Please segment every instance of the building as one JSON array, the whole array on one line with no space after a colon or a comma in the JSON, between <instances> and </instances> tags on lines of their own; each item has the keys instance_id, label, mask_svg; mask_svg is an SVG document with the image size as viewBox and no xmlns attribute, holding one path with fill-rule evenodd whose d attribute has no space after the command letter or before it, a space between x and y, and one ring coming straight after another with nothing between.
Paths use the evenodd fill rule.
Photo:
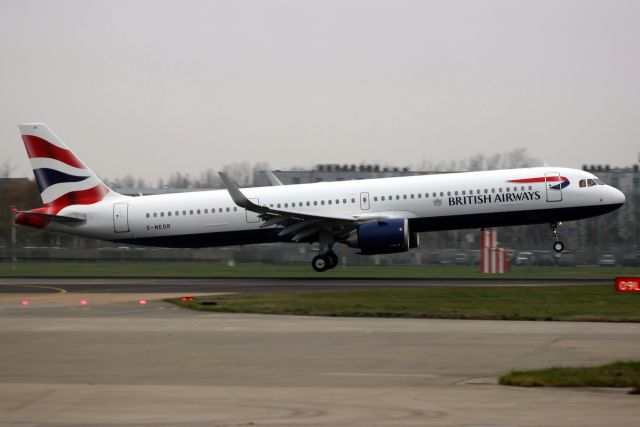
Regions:
<instances>
[{"instance_id":1,"label":"building","mask_svg":"<svg viewBox=\"0 0 640 427\"><path fill-rule=\"evenodd\" d=\"M383 167L379 165L367 164L356 165L324 164L318 164L313 170L295 170L283 171L279 170L273 171L284 185L311 183L382 178L434 174L442 172L422 171L412 171L407 167ZM269 182L264 172L260 171L254 175L254 186L268 186Z\"/></svg>"},{"instance_id":2,"label":"building","mask_svg":"<svg viewBox=\"0 0 640 427\"><path fill-rule=\"evenodd\" d=\"M640 167L637 163L627 167L613 167L609 165L584 165L582 169L595 175L606 183L621 190L626 195L626 203L622 208L604 217L591 219L584 222L580 235L585 238L584 243L590 242L604 250L631 250L636 251L640 250Z\"/></svg>"}]
</instances>

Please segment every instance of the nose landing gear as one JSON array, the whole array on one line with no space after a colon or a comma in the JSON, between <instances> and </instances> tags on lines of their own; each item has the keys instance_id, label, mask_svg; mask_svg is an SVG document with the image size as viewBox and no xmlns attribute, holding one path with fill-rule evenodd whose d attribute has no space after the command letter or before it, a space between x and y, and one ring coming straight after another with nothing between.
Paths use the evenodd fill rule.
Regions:
<instances>
[{"instance_id":1,"label":"nose landing gear","mask_svg":"<svg viewBox=\"0 0 640 427\"><path fill-rule=\"evenodd\" d=\"M562 252L564 248L564 244L563 242L559 240L559 233L558 228L561 224L561 222L554 222L550 224L550 229L551 227L555 240L556 240L553 245L553 248L555 252Z\"/></svg>"}]
</instances>

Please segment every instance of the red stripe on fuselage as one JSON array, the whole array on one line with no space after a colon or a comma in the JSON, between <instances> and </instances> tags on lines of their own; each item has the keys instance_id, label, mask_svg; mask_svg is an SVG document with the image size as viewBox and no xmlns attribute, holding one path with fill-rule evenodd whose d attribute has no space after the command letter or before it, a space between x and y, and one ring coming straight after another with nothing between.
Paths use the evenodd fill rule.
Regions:
<instances>
[{"instance_id":1,"label":"red stripe on fuselage","mask_svg":"<svg viewBox=\"0 0 640 427\"><path fill-rule=\"evenodd\" d=\"M519 183L529 183L552 182L561 181L563 182L569 180L565 177L561 176L550 176L546 177L542 177L530 178L521 179L509 180L506 182Z\"/></svg>"},{"instance_id":2,"label":"red stripe on fuselage","mask_svg":"<svg viewBox=\"0 0 640 427\"><path fill-rule=\"evenodd\" d=\"M22 136L29 158L51 158L63 162L70 166L82 169L86 169L86 167L71 151L57 146L39 137L32 135L22 135Z\"/></svg>"}]
</instances>

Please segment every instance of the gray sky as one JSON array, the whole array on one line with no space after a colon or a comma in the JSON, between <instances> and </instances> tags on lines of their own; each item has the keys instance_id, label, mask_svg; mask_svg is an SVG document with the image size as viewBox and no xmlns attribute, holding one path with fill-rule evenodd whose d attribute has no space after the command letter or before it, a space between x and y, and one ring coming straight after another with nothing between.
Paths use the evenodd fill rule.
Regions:
<instances>
[{"instance_id":1,"label":"gray sky","mask_svg":"<svg viewBox=\"0 0 640 427\"><path fill-rule=\"evenodd\" d=\"M21 121L46 121L97 174L114 178L128 173L154 180L175 171L196 173L237 161L267 161L273 169L327 162L347 163L372 162L407 165L466 158L479 151L491 154L525 146L530 154L553 165L579 167L584 163L632 164L640 151L640 1L476 1L237 1L56 1L0 0L0 161L9 156L17 168L13 175L32 175L16 126Z\"/></svg>"}]
</instances>

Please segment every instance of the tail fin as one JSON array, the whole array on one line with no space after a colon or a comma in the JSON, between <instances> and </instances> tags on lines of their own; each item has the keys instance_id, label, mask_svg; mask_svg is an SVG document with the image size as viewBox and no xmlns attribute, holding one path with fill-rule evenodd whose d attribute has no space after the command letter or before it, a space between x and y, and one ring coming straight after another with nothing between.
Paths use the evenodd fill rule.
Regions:
<instances>
[{"instance_id":1,"label":"tail fin","mask_svg":"<svg viewBox=\"0 0 640 427\"><path fill-rule=\"evenodd\" d=\"M55 214L66 206L77 204L91 204L99 202L109 195L115 195L72 151L43 123L29 123L18 125L31 163L38 188L48 213Z\"/></svg>"}]
</instances>

